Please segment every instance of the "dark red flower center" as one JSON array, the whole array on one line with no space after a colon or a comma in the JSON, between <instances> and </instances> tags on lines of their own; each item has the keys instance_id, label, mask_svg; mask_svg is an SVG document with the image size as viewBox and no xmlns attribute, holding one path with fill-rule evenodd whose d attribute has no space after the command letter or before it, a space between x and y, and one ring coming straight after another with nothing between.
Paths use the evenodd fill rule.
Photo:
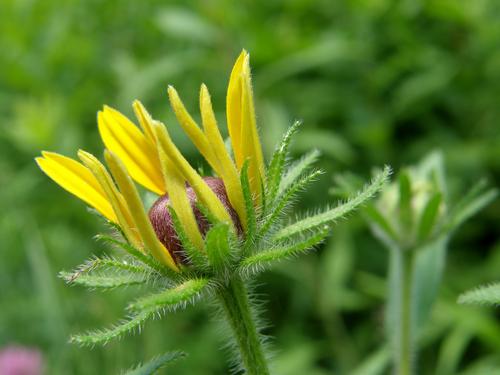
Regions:
<instances>
[{"instance_id":1,"label":"dark red flower center","mask_svg":"<svg viewBox=\"0 0 500 375\"><path fill-rule=\"evenodd\" d=\"M149 211L149 217L156 235L160 241L169 251L177 263L187 263L186 256L173 224L172 218L168 207L170 202L168 194L164 194L152 206ZM230 215L238 233L242 233L241 223L235 211L229 201L223 181L219 178L211 177L205 177L204 181L216 195ZM187 184L186 192L199 229L203 238L209 229L210 225L207 219L196 206L197 199L196 192Z\"/></svg>"}]
</instances>

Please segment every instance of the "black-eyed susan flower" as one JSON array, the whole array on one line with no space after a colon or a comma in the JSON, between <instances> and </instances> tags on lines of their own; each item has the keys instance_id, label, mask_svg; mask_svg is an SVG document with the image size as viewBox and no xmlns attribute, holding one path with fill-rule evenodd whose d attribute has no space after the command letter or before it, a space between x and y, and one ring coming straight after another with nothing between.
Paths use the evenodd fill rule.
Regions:
<instances>
[{"instance_id":1,"label":"black-eyed susan flower","mask_svg":"<svg viewBox=\"0 0 500 375\"><path fill-rule=\"evenodd\" d=\"M94 156L82 150L78 151L79 161L51 152L44 152L36 160L41 169L58 184L91 206L118 230L117 236L100 236L126 252L123 258L94 258L72 273L62 273L68 282L95 287L111 287L155 281L156 292L130 304L131 319L108 330L75 336L73 340L85 344L104 342L128 332L158 313L178 308L203 296L215 296L225 312L240 350L242 366L251 374L267 374L268 370L257 325L254 320L248 297L246 280L273 262L306 251L323 240L331 223L371 197L381 186L389 173L386 169L371 185L344 204L290 223L284 215L295 195L319 175L319 171L308 171L318 155L315 151L293 164L287 165L288 146L299 124L291 127L274 153L269 164L265 165L256 119L248 53L244 50L237 59L230 76L227 94L226 113L231 153L220 132L207 87L201 84L199 99L201 125L189 114L174 87L168 87L168 97L179 124L212 169L213 175L203 176L187 161L170 136L169 127L154 119L139 101L132 103L138 125L116 110L106 106L98 114L98 128L105 147L104 156L106 166ZM151 208L146 208L136 187L136 183L158 196ZM106 284L98 277L101 273L107 274Z\"/></svg>"}]
</instances>

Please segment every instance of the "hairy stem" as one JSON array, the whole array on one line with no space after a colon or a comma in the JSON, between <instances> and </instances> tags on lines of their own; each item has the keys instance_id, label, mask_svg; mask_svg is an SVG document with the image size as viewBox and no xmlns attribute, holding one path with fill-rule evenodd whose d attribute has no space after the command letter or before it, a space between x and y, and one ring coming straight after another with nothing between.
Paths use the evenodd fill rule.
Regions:
<instances>
[{"instance_id":1,"label":"hairy stem","mask_svg":"<svg viewBox=\"0 0 500 375\"><path fill-rule=\"evenodd\" d=\"M227 318L234 335L239 348L242 362L247 374L252 375L268 375L269 372L260 337L255 324L250 305L247 288L242 280L239 276L235 276L229 283L219 290L218 296L223 306Z\"/></svg>"}]
</instances>

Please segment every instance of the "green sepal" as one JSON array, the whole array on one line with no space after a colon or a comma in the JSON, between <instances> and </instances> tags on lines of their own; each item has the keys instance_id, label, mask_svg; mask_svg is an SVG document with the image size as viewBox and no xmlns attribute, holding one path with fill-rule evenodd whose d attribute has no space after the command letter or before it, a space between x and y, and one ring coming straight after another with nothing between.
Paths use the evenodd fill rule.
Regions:
<instances>
[{"instance_id":1,"label":"green sepal","mask_svg":"<svg viewBox=\"0 0 500 375\"><path fill-rule=\"evenodd\" d=\"M403 232L406 233L411 230L413 222L413 216L411 200L412 200L412 183L409 172L406 170L402 170L399 174L398 180L399 188L399 212L400 222L403 228Z\"/></svg>"},{"instance_id":2,"label":"green sepal","mask_svg":"<svg viewBox=\"0 0 500 375\"><path fill-rule=\"evenodd\" d=\"M105 344L110 341L121 337L126 334L133 332L135 329L139 329L141 325L153 315L150 311L145 311L135 315L131 316L128 318L110 328L92 331L82 334L74 335L70 338L70 342L84 346L92 346L98 344Z\"/></svg>"},{"instance_id":3,"label":"green sepal","mask_svg":"<svg viewBox=\"0 0 500 375\"><path fill-rule=\"evenodd\" d=\"M317 161L320 155L320 150L313 150L308 153L297 161L291 164L286 171L283 176L280 183L279 190L278 194L280 195L285 191L301 176Z\"/></svg>"},{"instance_id":4,"label":"green sepal","mask_svg":"<svg viewBox=\"0 0 500 375\"><path fill-rule=\"evenodd\" d=\"M94 237L97 239L113 245L121 250L125 252L149 267L170 279L174 280L178 279L179 274L167 267L158 262L155 258L141 251L130 244L125 242L120 241L116 239L111 236L103 234L99 234Z\"/></svg>"},{"instance_id":5,"label":"green sepal","mask_svg":"<svg viewBox=\"0 0 500 375\"><path fill-rule=\"evenodd\" d=\"M100 274L96 275L92 274L83 274L75 275L75 273L65 272L63 271L58 274L62 278L69 284L74 285L80 285L92 289L112 289L125 286L143 284L149 281L147 274L136 274L132 273L124 274Z\"/></svg>"},{"instance_id":6,"label":"green sepal","mask_svg":"<svg viewBox=\"0 0 500 375\"><path fill-rule=\"evenodd\" d=\"M273 202L278 192L283 174L284 168L288 154L288 149L294 134L295 134L302 123L299 121L295 121L291 127L287 131L273 154L267 173L267 194L269 202Z\"/></svg>"},{"instance_id":7,"label":"green sepal","mask_svg":"<svg viewBox=\"0 0 500 375\"><path fill-rule=\"evenodd\" d=\"M244 199L245 201L245 209L247 217L247 227L245 233L245 240L243 248L243 254L247 254L253 244L254 239L256 232L257 225L256 218L257 216L252 195L248 176L248 172L249 164L247 159L243 165L240 176Z\"/></svg>"},{"instance_id":8,"label":"green sepal","mask_svg":"<svg viewBox=\"0 0 500 375\"><path fill-rule=\"evenodd\" d=\"M310 173L297 180L284 192L277 198L277 201L273 208L272 212L268 215L260 228L257 237L258 239L262 238L269 230L279 217L281 217L285 209L290 202L295 196L299 192L303 190L309 184L313 181L320 175L324 172L318 170Z\"/></svg>"},{"instance_id":9,"label":"green sepal","mask_svg":"<svg viewBox=\"0 0 500 375\"><path fill-rule=\"evenodd\" d=\"M202 270L206 270L209 268L208 259L205 253L203 253L200 249L196 248L187 235L185 231L183 226L180 221L177 214L173 208L174 207L168 206L175 232L189 261L197 268Z\"/></svg>"},{"instance_id":10,"label":"green sepal","mask_svg":"<svg viewBox=\"0 0 500 375\"><path fill-rule=\"evenodd\" d=\"M231 255L230 226L225 223L220 223L210 228L205 237L205 249L210 265L215 272L218 273L224 272L230 263L232 258Z\"/></svg>"},{"instance_id":11,"label":"green sepal","mask_svg":"<svg viewBox=\"0 0 500 375\"><path fill-rule=\"evenodd\" d=\"M442 202L443 197L441 192L435 192L429 199L421 215L419 223L417 232L418 236L417 242L422 242L431 235L437 221L439 214L439 209Z\"/></svg>"},{"instance_id":12,"label":"green sepal","mask_svg":"<svg viewBox=\"0 0 500 375\"><path fill-rule=\"evenodd\" d=\"M199 278L194 279L190 279L176 286L139 299L129 305L127 309L134 311L146 311L152 313L165 310L169 311L173 311L179 308L185 307L189 303L194 301L198 297L202 291L209 283L209 279Z\"/></svg>"},{"instance_id":13,"label":"green sepal","mask_svg":"<svg viewBox=\"0 0 500 375\"><path fill-rule=\"evenodd\" d=\"M275 262L287 259L294 256L307 252L320 243L328 236L330 230L324 230L306 238L293 243L280 246L259 252L246 258L240 263L239 272L243 275L253 274L261 271Z\"/></svg>"},{"instance_id":14,"label":"green sepal","mask_svg":"<svg viewBox=\"0 0 500 375\"><path fill-rule=\"evenodd\" d=\"M356 209L374 196L379 191L380 191L388 179L392 169L388 166L385 166L384 170L376 175L370 184L366 186L353 197L349 199L344 203L325 211L315 215L307 217L292 224L282 229L274 236L274 240L279 240L325 225L330 225L337 220Z\"/></svg>"}]
</instances>

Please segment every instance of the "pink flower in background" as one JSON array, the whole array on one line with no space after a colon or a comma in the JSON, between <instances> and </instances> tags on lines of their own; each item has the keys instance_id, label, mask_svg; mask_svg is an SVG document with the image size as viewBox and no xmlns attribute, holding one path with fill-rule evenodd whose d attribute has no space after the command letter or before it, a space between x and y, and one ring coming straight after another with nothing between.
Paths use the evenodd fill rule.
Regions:
<instances>
[{"instance_id":1,"label":"pink flower in background","mask_svg":"<svg viewBox=\"0 0 500 375\"><path fill-rule=\"evenodd\" d=\"M42 375L42 355L38 350L34 349L15 346L8 346L0 351L0 375Z\"/></svg>"}]
</instances>

